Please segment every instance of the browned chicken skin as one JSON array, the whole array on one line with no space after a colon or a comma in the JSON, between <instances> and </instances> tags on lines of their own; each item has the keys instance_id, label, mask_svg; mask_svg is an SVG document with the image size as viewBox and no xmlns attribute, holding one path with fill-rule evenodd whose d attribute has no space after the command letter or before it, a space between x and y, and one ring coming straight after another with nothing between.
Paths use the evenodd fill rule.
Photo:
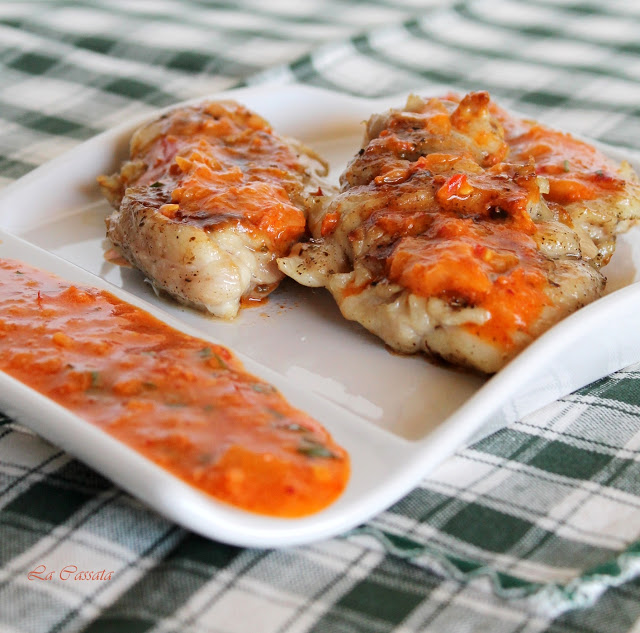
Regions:
<instances>
[{"instance_id":1,"label":"browned chicken skin","mask_svg":"<svg viewBox=\"0 0 640 633\"><path fill-rule=\"evenodd\" d=\"M264 297L277 286L283 275L277 268L276 258L287 254L292 245L304 235L308 210L321 202L320 176L326 174L326 164L299 142L277 136L263 118L238 104L230 102L210 102L175 110L140 128L131 139L130 158L116 175L99 177L99 185L116 210L107 220L107 234L128 261L142 271L154 285L182 302L208 311L219 317L234 317L242 303Z\"/></svg>"},{"instance_id":2,"label":"browned chicken skin","mask_svg":"<svg viewBox=\"0 0 640 633\"><path fill-rule=\"evenodd\" d=\"M341 176L341 193L309 214L312 241L300 244L278 262L282 271L305 285L328 287L346 318L356 320L397 350L409 353L420 351L487 373L496 372L531 341L563 317L602 295L605 279L598 269L612 256L616 234L640 219L640 187L629 165L617 165L586 143L531 122L511 117L492 103L486 92L474 92L462 98L424 99L412 95L404 109L370 117L362 148Z\"/></svg>"}]
</instances>

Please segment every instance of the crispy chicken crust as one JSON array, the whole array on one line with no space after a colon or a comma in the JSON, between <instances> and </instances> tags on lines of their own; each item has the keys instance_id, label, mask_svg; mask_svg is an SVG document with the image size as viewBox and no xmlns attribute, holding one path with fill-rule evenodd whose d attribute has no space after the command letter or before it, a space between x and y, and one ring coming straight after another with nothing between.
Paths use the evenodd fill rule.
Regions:
<instances>
[{"instance_id":1,"label":"crispy chicken crust","mask_svg":"<svg viewBox=\"0 0 640 633\"><path fill-rule=\"evenodd\" d=\"M326 163L298 141L277 136L264 119L234 101L213 102L177 109L138 129L131 139L129 159L116 174L97 179L104 194L116 210L107 219L107 235L129 263L140 269L157 289L165 291L181 302L210 312L219 317L234 317L245 302L262 299L275 288L283 277L276 263L304 235L308 211L319 205L327 187L322 180L327 171Z\"/></svg>"},{"instance_id":2,"label":"crispy chicken crust","mask_svg":"<svg viewBox=\"0 0 640 633\"><path fill-rule=\"evenodd\" d=\"M570 313L601 296L606 282L600 270L613 253L616 234L640 220L640 187L631 167L614 163L596 149L568 135L511 116L491 102L486 92L428 100L412 95L404 108L370 117L362 147L341 175L341 193L312 210L308 218L312 239L295 246L289 256L278 259L280 270L306 286L327 287L347 319L356 320L399 352L419 352L485 373L495 373L542 332Z\"/></svg>"}]
</instances>

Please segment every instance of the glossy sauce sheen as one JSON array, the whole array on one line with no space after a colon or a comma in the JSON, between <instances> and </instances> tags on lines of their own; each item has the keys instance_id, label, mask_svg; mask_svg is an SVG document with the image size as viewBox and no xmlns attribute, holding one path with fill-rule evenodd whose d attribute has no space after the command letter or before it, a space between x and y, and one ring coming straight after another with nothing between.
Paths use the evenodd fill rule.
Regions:
<instances>
[{"instance_id":1,"label":"glossy sauce sheen","mask_svg":"<svg viewBox=\"0 0 640 633\"><path fill-rule=\"evenodd\" d=\"M527 209L540 200L538 177L547 179L550 191L543 196L550 205L594 199L622 190L626 182L615 176L615 164L592 147L570 136L511 116L490 103L487 93L474 93L461 100L451 96L457 110L450 113L439 99L426 102L423 112L389 116L386 127L355 158L342 180L343 190L365 183L372 194L386 200L383 208L375 209L349 237L354 242L365 236L385 235L394 244L367 258L374 283L385 277L421 297L439 297L463 307L472 306L485 309L491 317L483 325L465 324L466 330L507 350L515 346L517 332L527 332L550 302L546 292L548 261L540 253L535 240L537 229ZM478 127L477 120L491 110L506 132ZM329 213L322 226L323 237L331 234L338 222ZM365 287L355 286L346 290L345 296L360 292ZM368 174L368 182L351 180L362 173ZM427 155L421 147L427 142L431 142Z\"/></svg>"},{"instance_id":2,"label":"glossy sauce sheen","mask_svg":"<svg viewBox=\"0 0 640 633\"><path fill-rule=\"evenodd\" d=\"M303 210L291 201L301 194L298 179L306 169L289 145L276 135L265 120L241 106L214 102L178 111L157 126L168 129L148 144L133 143L132 159L142 159L149 167L135 185L157 186L159 192L171 192L169 201L159 209L168 218L176 222L195 225L210 230L225 224L235 224L254 234L264 236L278 255L286 254L292 243L305 232L305 216Z\"/></svg>"},{"instance_id":3,"label":"glossy sauce sheen","mask_svg":"<svg viewBox=\"0 0 640 633\"><path fill-rule=\"evenodd\" d=\"M549 192L545 194L545 198L549 203L567 204L584 200L593 200L622 190L625 186L625 181L617 176L618 167L614 162L594 147L566 133L551 129L534 122L520 119L509 114L493 105L493 112L504 128L506 140L510 151L510 160L517 161L534 160L537 173L549 180Z\"/></svg>"},{"instance_id":4,"label":"glossy sauce sheen","mask_svg":"<svg viewBox=\"0 0 640 633\"><path fill-rule=\"evenodd\" d=\"M288 404L274 387L246 373L237 359L225 348L182 333L103 290L73 285L57 277L14 260L0 259L0 369L94 424L195 487L223 501L249 511L281 517L298 517L317 512L335 500L345 488L349 475L349 457L317 422Z\"/></svg>"}]
</instances>

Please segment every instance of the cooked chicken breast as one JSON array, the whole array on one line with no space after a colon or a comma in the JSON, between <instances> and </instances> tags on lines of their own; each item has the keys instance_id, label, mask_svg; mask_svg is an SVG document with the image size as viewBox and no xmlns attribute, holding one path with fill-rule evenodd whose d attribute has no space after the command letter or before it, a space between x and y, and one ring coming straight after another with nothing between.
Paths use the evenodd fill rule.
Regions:
<instances>
[{"instance_id":1,"label":"cooked chicken breast","mask_svg":"<svg viewBox=\"0 0 640 633\"><path fill-rule=\"evenodd\" d=\"M628 165L618 166L589 145L539 125L513 118L492 104L486 92L476 92L462 98L426 99L411 96L404 109L370 117L362 148L341 176L341 193L309 214L312 241L296 245L289 256L278 260L281 270L304 285L329 288L345 317L360 323L396 350L407 353L420 352L486 373L494 373L552 324L603 294L605 279L599 270L613 252L616 233L640 219L640 186Z\"/></svg>"},{"instance_id":2,"label":"cooked chicken breast","mask_svg":"<svg viewBox=\"0 0 640 633\"><path fill-rule=\"evenodd\" d=\"M163 290L182 302L208 311L219 317L234 317L244 302L261 299L274 289L283 277L276 263L305 232L307 212L320 203L325 185L321 180L327 169L326 164L300 142L278 136L264 119L234 101L206 103L173 111L137 130L131 139L130 157L118 174L98 178L104 193L116 210L107 220L107 235L129 263L140 269L157 289Z\"/></svg>"}]
</instances>

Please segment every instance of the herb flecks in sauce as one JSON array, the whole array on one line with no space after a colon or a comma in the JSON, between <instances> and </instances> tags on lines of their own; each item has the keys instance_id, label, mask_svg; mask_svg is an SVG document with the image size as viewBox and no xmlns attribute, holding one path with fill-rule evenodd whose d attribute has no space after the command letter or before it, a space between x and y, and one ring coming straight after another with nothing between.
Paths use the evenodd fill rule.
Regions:
<instances>
[{"instance_id":1,"label":"herb flecks in sauce","mask_svg":"<svg viewBox=\"0 0 640 633\"><path fill-rule=\"evenodd\" d=\"M283 517L305 516L323 509L341 494L349 477L349 458L316 421L288 404L278 390L246 373L238 360L226 348L183 334L103 290L75 286L50 274L15 261L0 259L0 369L99 427L190 484L228 503L253 512Z\"/></svg>"}]
</instances>

